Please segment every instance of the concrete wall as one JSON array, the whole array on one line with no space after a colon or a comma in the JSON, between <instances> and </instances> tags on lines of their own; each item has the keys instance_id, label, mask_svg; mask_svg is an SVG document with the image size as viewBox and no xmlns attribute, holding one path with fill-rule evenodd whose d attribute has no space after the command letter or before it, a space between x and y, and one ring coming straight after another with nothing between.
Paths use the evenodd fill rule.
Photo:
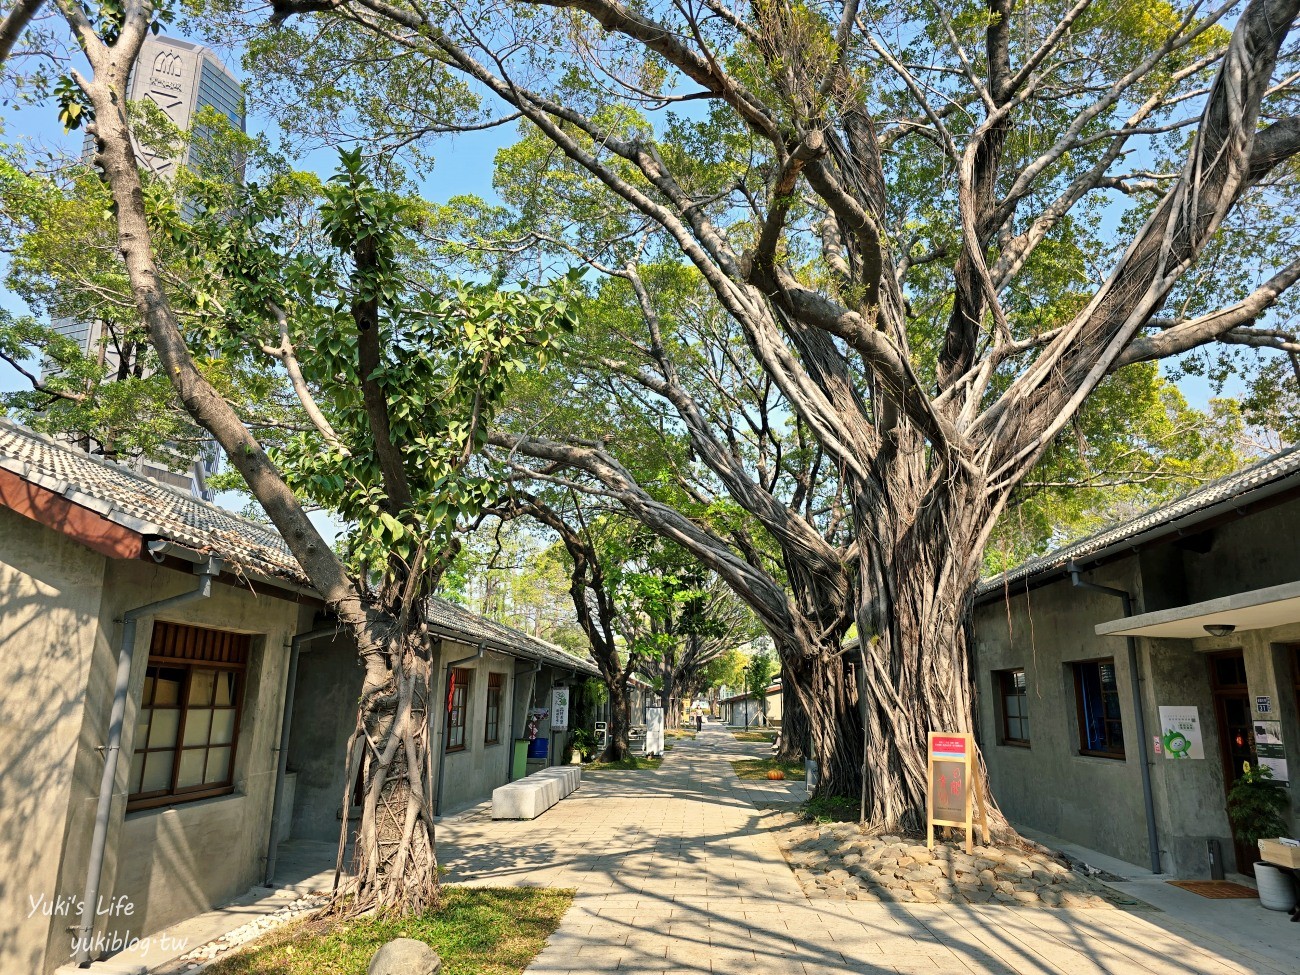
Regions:
<instances>
[{"instance_id":1,"label":"concrete wall","mask_svg":"<svg viewBox=\"0 0 1300 975\"><path fill-rule=\"evenodd\" d=\"M345 636L333 640L321 639L303 648L300 657L288 753L288 768L296 773L295 795L290 828L290 837L335 842L339 836L346 742L355 726L357 706L364 674L352 640Z\"/></svg>"},{"instance_id":2,"label":"concrete wall","mask_svg":"<svg viewBox=\"0 0 1300 975\"><path fill-rule=\"evenodd\" d=\"M85 722L85 690L95 646L105 559L62 535L0 507L0 783L0 922L0 972L40 973L68 960L67 939L51 937L51 930L64 931L68 917L47 918L28 898L51 900L66 892L59 882L69 805L74 793L74 768ZM77 794L85 790L85 780L75 781Z\"/></svg>"},{"instance_id":3,"label":"concrete wall","mask_svg":"<svg viewBox=\"0 0 1300 975\"><path fill-rule=\"evenodd\" d=\"M1218 525L1202 536L1195 536L1181 544L1163 546L1180 552L1188 602L1197 602L1232 593L1278 585L1300 579L1300 500L1292 500Z\"/></svg>"},{"instance_id":4,"label":"concrete wall","mask_svg":"<svg viewBox=\"0 0 1300 975\"><path fill-rule=\"evenodd\" d=\"M977 608L975 630L980 743L990 770L994 798L1012 822L1034 827L1133 863L1147 862L1146 832L1130 678L1123 638L1095 636L1091 623L1119 617L1121 603L1113 596L1071 588L1068 580L1010 598L1010 616L1003 600ZM1126 758L1121 760L1080 755L1076 700L1071 663L1113 656L1119 689ZM1031 741L1030 747L1002 744L994 672L1018 667L1025 668ZM1132 586L1134 561L1095 575L1092 581L1119 587ZM1105 812L1083 797L1104 797Z\"/></svg>"},{"instance_id":5,"label":"concrete wall","mask_svg":"<svg viewBox=\"0 0 1300 975\"><path fill-rule=\"evenodd\" d=\"M476 653L477 647L451 641L443 641L438 659L437 714L439 723L434 736L436 765L441 755L440 815L450 814L489 798L493 789L509 781L511 745L511 704L514 694L516 658L489 649L481 659L460 663L456 668L470 671L471 677L467 695L467 710L463 750L445 753L445 703L447 699L446 677L448 664ZM498 742L490 745L485 742L488 678L491 673L502 674L502 697ZM518 727L521 734L524 725L521 720Z\"/></svg>"}]
</instances>

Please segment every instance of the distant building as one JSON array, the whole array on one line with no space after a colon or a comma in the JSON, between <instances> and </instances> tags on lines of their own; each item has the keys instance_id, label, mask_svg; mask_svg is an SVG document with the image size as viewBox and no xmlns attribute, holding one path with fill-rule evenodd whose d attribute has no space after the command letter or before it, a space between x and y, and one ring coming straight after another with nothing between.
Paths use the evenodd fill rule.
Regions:
<instances>
[{"instance_id":1,"label":"distant building","mask_svg":"<svg viewBox=\"0 0 1300 975\"><path fill-rule=\"evenodd\" d=\"M244 101L240 83L209 48L180 39L159 36L146 39L128 83L128 98L132 101L152 100L179 129L188 131L204 108L212 108L224 115L239 132L245 131ZM191 492L202 499L213 500L214 492L206 485L206 477L218 471L220 453L214 442L203 447L200 457L192 462L165 465L139 457L131 464L139 473ZM121 363L120 353L102 320L61 319L52 323L55 330L76 341L84 353L114 371ZM136 158L156 176L169 179L181 165L192 165L193 142L202 142L202 129L178 156L165 156L137 143ZM83 153L88 159L93 151L92 137L87 134Z\"/></svg>"}]
</instances>

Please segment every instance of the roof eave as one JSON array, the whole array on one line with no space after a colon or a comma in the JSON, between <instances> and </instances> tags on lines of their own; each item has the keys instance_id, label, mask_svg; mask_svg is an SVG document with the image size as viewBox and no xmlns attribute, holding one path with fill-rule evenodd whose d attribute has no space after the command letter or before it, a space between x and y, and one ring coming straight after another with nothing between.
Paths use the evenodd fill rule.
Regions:
<instances>
[{"instance_id":1,"label":"roof eave","mask_svg":"<svg viewBox=\"0 0 1300 975\"><path fill-rule=\"evenodd\" d=\"M1015 569L1009 577L1004 574L977 588L974 599L977 605L993 601L1010 587L1020 590L1039 587L1068 576L1072 570L1095 567L1169 538L1188 534L1188 530L1222 518L1232 513L1245 514L1245 509L1265 501L1282 502L1289 494L1300 493L1300 471L1292 471L1268 483L1195 510L1181 517L1158 523L1137 533L1120 539L1099 549L1046 566L1039 570L1017 574ZM1063 556L1074 546L1067 546L1059 551Z\"/></svg>"}]
</instances>

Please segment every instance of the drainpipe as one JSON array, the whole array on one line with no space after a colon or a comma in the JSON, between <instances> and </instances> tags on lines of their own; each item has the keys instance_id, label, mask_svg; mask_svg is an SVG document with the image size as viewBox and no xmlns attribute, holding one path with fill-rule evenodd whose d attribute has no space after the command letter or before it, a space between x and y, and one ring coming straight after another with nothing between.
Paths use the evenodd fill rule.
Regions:
<instances>
[{"instance_id":1,"label":"drainpipe","mask_svg":"<svg viewBox=\"0 0 1300 975\"><path fill-rule=\"evenodd\" d=\"M282 718L282 725L279 740L273 803L265 864L264 886L272 886L276 866L278 847L278 837L283 811L284 789L296 683L300 654L303 645L316 639L338 633L338 626L332 625L317 628L297 634L291 640Z\"/></svg>"},{"instance_id":2,"label":"drainpipe","mask_svg":"<svg viewBox=\"0 0 1300 975\"><path fill-rule=\"evenodd\" d=\"M1150 766L1147 759L1147 735L1138 669L1137 643L1135 636L1127 635L1126 642L1134 710L1136 718L1141 773L1151 869L1154 874L1161 874L1160 849L1154 808ZM1068 567L1073 586L1117 597L1122 600L1123 612L1126 617L1133 616L1132 595L1126 590L1084 581L1077 566L1072 561Z\"/></svg>"},{"instance_id":3,"label":"drainpipe","mask_svg":"<svg viewBox=\"0 0 1300 975\"><path fill-rule=\"evenodd\" d=\"M439 742L437 764L437 781L436 798L434 814L440 818L442 811L443 784L444 778L443 774L446 750L445 744L449 725L450 709L444 705L443 709L442 736ZM458 665L482 659L485 653L486 646L485 642L480 642L477 651L473 654L450 662L446 665L443 687L444 691L449 690L452 670Z\"/></svg>"},{"instance_id":4,"label":"drainpipe","mask_svg":"<svg viewBox=\"0 0 1300 975\"><path fill-rule=\"evenodd\" d=\"M138 607L125 612L122 617L123 628L105 751L104 766L99 790L79 926L75 928L77 946L73 962L80 967L88 967L106 844L115 779L120 753L122 732L129 689L138 620L196 600L208 598L211 594L212 580L220 574L222 562L214 557L208 557L205 563L194 565L194 572L201 577L195 590ZM152 552L156 543L151 541L148 545Z\"/></svg>"},{"instance_id":5,"label":"drainpipe","mask_svg":"<svg viewBox=\"0 0 1300 975\"><path fill-rule=\"evenodd\" d=\"M515 670L512 684L511 725L511 758L508 770L508 782L513 772L513 754L514 744L519 738L516 716L517 712L517 695L519 679L525 676L530 676L529 690L525 703L530 706L537 675L542 667L541 661L535 661L532 666L521 671Z\"/></svg>"}]
</instances>

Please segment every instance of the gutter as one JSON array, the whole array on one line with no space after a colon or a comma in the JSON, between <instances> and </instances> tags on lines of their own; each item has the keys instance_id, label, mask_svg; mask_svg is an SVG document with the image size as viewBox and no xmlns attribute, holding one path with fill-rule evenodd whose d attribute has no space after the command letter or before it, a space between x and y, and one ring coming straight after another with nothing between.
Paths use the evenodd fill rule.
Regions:
<instances>
[{"instance_id":1,"label":"gutter","mask_svg":"<svg viewBox=\"0 0 1300 975\"><path fill-rule=\"evenodd\" d=\"M446 750L446 738L449 726L450 708L444 706L442 735L439 741L437 760L437 781L434 817L441 818L444 777L443 773L444 769ZM451 672L457 665L483 659L487 646L486 642L480 642L477 650L474 654L448 662L445 667L444 682L442 686L445 692L450 690Z\"/></svg>"},{"instance_id":2,"label":"gutter","mask_svg":"<svg viewBox=\"0 0 1300 975\"><path fill-rule=\"evenodd\" d=\"M1160 849L1154 807L1150 767L1147 757L1147 734L1139 679L1136 637L1126 636L1127 655L1139 748L1139 754L1151 870L1155 874L1161 874ZM1067 567L1074 587L1118 597L1122 600L1124 617L1133 616L1133 604L1131 594L1126 590L1084 581L1077 566L1072 561Z\"/></svg>"},{"instance_id":3,"label":"gutter","mask_svg":"<svg viewBox=\"0 0 1300 975\"><path fill-rule=\"evenodd\" d=\"M301 649L304 644L338 632L338 626L322 626L295 635L291 641L277 758L277 763L270 828L265 859L264 885L270 887L273 883L278 851L278 838L283 812L284 788L298 667Z\"/></svg>"},{"instance_id":4,"label":"gutter","mask_svg":"<svg viewBox=\"0 0 1300 975\"><path fill-rule=\"evenodd\" d=\"M195 566L194 573L200 577L197 589L126 611L122 617L123 627L110 716L103 771L98 796L79 924L76 928L76 947L73 963L84 968L90 965L90 951L98 902L115 781L121 748L121 740L130 683L138 620L190 602L208 598L211 594L213 579L220 574L222 561L209 555L204 563Z\"/></svg>"},{"instance_id":5,"label":"gutter","mask_svg":"<svg viewBox=\"0 0 1300 975\"><path fill-rule=\"evenodd\" d=\"M319 602L322 598L317 591L309 586L296 583L290 580L273 576L241 565L238 569L238 576L249 582L258 582L301 596L305 596ZM201 564L208 558L206 554L189 547L161 538L155 538L147 543L150 554L158 561L167 556L172 556L196 564Z\"/></svg>"}]
</instances>

